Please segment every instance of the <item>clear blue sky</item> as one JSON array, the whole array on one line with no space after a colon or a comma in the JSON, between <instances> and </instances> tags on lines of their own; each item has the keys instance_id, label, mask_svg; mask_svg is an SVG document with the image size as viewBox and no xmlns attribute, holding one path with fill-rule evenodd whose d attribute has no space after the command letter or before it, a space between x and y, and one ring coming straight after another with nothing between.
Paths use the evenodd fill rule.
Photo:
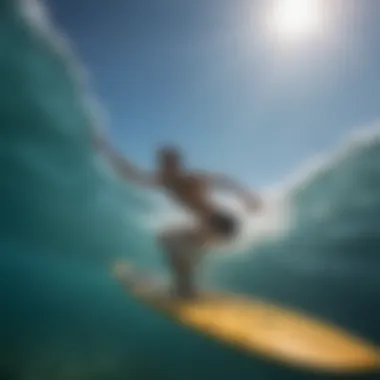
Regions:
<instances>
[{"instance_id":1,"label":"clear blue sky","mask_svg":"<svg viewBox=\"0 0 380 380\"><path fill-rule=\"evenodd\" d=\"M271 185L291 174L302 162L317 153L331 149L351 130L379 118L380 92L380 52L378 39L380 35L380 0L342 0L326 1L325 11L329 16L324 37L306 39L285 51L262 31L260 22L264 16L264 5L269 0L141 0L137 1L117 0L49 0L48 4L55 19L72 41L79 57L90 74L92 85L110 116L109 132L111 139L128 157L145 166L152 165L153 150L159 143L173 142L181 145L189 156L190 164L228 173L253 186Z\"/></svg>"}]
</instances>

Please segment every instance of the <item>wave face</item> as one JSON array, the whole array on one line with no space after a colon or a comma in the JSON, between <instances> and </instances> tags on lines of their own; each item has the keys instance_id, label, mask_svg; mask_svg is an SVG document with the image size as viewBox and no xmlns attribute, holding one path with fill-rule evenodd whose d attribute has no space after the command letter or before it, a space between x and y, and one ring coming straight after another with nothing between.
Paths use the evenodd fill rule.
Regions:
<instances>
[{"instance_id":1,"label":"wave face","mask_svg":"<svg viewBox=\"0 0 380 380\"><path fill-rule=\"evenodd\" d=\"M94 152L90 143L91 134L102 125L98 107L91 97L66 40L52 27L44 11L36 1L5 1L0 2L0 44L2 85L0 89L0 165L2 175L0 179L0 374L3 379L42 380L69 379L208 379L212 378L309 379L311 374L305 374L254 359L249 359L188 332L153 314L124 294L107 274L107 263L119 257L132 258L141 264L159 267L160 255L152 232L140 222L153 206L133 188L120 182L101 157ZM286 230L276 229L238 255L223 256L213 255L205 266L204 275L214 284L301 308L330 319L362 334L380 344L379 276L380 218L380 139L373 136L357 140L336 156L327 159L315 169L307 169L304 176L282 192L290 211Z\"/></svg>"},{"instance_id":2,"label":"wave face","mask_svg":"<svg viewBox=\"0 0 380 380\"><path fill-rule=\"evenodd\" d=\"M379 315L380 279L378 272L379 263L380 231L379 223L380 217L380 136L376 125L373 131L349 139L338 152L312 163L283 188L279 191L282 204L286 204L287 222L283 229L273 234L267 239L256 242L256 247L235 258L226 258L213 270L214 276L228 286L240 291L257 293L302 307L340 323L378 341L380 337L380 331L376 321Z\"/></svg>"}]
</instances>

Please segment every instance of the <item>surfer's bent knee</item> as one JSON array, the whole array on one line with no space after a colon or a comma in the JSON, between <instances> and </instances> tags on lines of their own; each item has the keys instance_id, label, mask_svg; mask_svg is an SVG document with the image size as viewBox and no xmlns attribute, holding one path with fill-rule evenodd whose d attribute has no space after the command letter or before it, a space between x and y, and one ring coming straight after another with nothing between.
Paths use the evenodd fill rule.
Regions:
<instances>
[{"instance_id":1,"label":"surfer's bent knee","mask_svg":"<svg viewBox=\"0 0 380 380\"><path fill-rule=\"evenodd\" d=\"M159 243L163 248L168 249L173 249L177 240L173 234L173 233L168 232L164 232L160 234L159 233L158 238Z\"/></svg>"},{"instance_id":2,"label":"surfer's bent knee","mask_svg":"<svg viewBox=\"0 0 380 380\"><path fill-rule=\"evenodd\" d=\"M158 237L159 243L165 247L171 248L175 248L183 246L183 244L189 243L189 239L188 238L184 233L176 231L165 231L167 232L162 232Z\"/></svg>"}]
</instances>

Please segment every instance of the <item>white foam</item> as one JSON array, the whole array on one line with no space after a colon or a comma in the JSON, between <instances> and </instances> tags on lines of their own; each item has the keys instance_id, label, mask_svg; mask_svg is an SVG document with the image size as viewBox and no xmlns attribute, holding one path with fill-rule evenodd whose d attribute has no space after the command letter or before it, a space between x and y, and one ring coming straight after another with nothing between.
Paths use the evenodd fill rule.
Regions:
<instances>
[{"instance_id":1,"label":"white foam","mask_svg":"<svg viewBox=\"0 0 380 380\"><path fill-rule=\"evenodd\" d=\"M340 145L332 152L317 155L309 160L297 170L295 174L290 177L281 187L282 192L290 193L314 181L317 176L336 166L354 152L365 147L377 142L380 138L380 124L379 120L374 122L357 128L344 138Z\"/></svg>"}]
</instances>

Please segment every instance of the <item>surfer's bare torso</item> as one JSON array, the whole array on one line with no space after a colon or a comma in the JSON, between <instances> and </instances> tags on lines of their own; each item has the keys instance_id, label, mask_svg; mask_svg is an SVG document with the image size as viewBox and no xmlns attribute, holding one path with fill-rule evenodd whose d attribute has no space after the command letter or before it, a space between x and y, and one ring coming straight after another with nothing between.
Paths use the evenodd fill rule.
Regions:
<instances>
[{"instance_id":1,"label":"surfer's bare torso","mask_svg":"<svg viewBox=\"0 0 380 380\"><path fill-rule=\"evenodd\" d=\"M211 192L214 188L221 184L228 187L228 181L219 177L209 175L195 172L183 171L176 173L158 171L155 180L158 186L164 189L171 199L195 216L199 224L198 227L208 231L208 233L222 238L231 238L237 231L237 221L233 215L220 210L212 201Z\"/></svg>"},{"instance_id":2,"label":"surfer's bare torso","mask_svg":"<svg viewBox=\"0 0 380 380\"><path fill-rule=\"evenodd\" d=\"M215 207L212 203L210 197L210 186L201 175L193 173L185 173L177 176L168 176L164 174L158 174L156 178L158 184L160 184L168 195L180 205L200 218L204 219L208 217L216 211Z\"/></svg>"}]
</instances>

